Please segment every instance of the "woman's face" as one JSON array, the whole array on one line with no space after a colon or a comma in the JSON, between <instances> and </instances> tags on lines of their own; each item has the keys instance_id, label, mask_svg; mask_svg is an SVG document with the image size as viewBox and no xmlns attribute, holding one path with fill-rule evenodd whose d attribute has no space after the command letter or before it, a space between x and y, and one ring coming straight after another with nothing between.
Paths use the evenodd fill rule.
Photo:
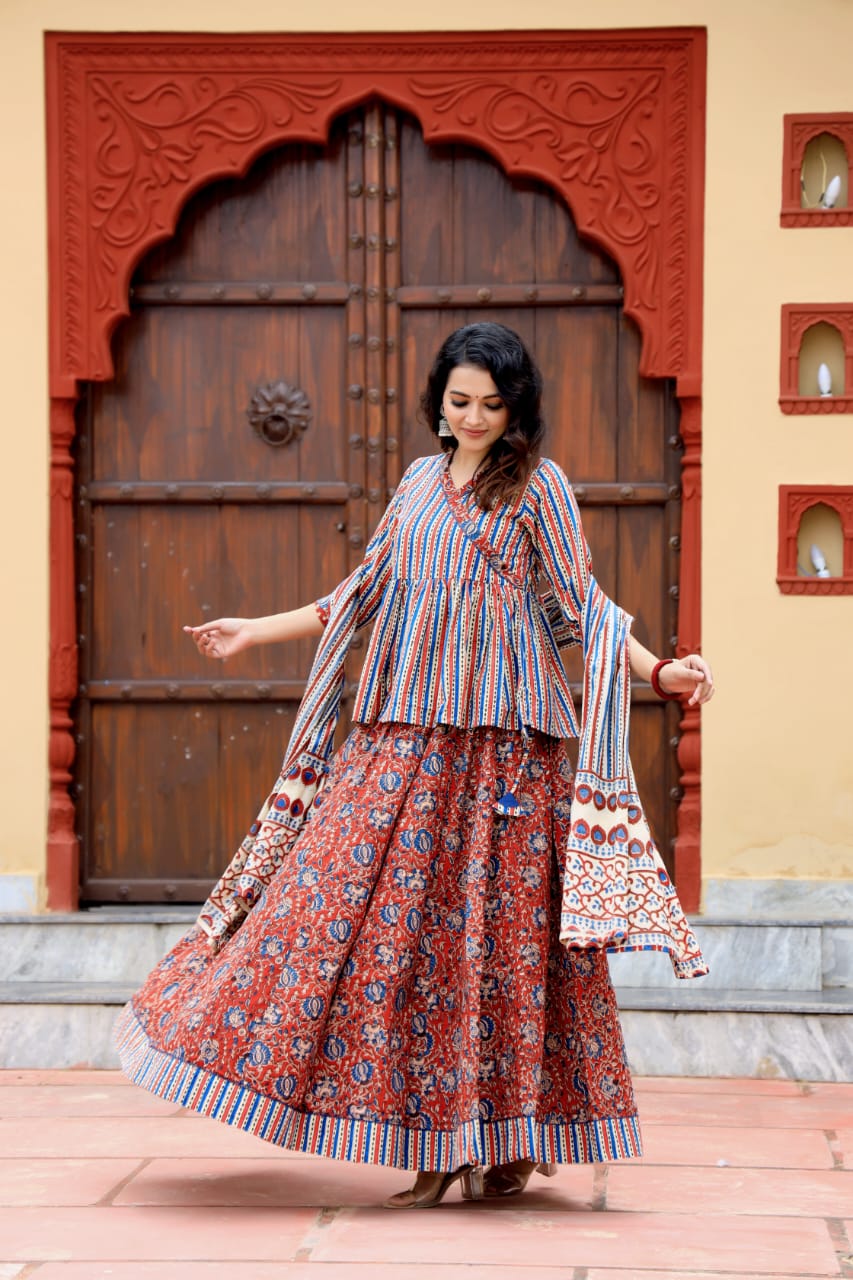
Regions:
<instances>
[{"instance_id":1,"label":"woman's face","mask_svg":"<svg viewBox=\"0 0 853 1280\"><path fill-rule=\"evenodd\" d=\"M445 416L461 451L467 454L485 457L495 442L503 436L509 424L509 411L500 396L489 372L479 367L460 365L452 369L448 377L442 403Z\"/></svg>"}]
</instances>

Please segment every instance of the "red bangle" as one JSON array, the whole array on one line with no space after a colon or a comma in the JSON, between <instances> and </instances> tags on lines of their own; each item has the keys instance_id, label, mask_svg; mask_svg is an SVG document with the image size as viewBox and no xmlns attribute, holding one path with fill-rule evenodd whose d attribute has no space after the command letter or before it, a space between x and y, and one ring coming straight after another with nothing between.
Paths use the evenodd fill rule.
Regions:
<instances>
[{"instance_id":1,"label":"red bangle","mask_svg":"<svg viewBox=\"0 0 853 1280\"><path fill-rule=\"evenodd\" d=\"M662 669L673 662L673 659L663 659L656 663L651 672L650 681L651 686L657 696L663 700L677 700L681 695L677 693L667 693L660 684L659 675Z\"/></svg>"}]
</instances>

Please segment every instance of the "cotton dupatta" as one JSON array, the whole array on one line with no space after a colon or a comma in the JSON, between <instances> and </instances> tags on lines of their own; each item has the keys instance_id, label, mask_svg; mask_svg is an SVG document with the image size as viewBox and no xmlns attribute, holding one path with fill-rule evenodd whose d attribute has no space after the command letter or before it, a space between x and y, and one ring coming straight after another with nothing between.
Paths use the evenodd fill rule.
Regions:
<instances>
[{"instance_id":1,"label":"cotton dupatta","mask_svg":"<svg viewBox=\"0 0 853 1280\"><path fill-rule=\"evenodd\" d=\"M613 952L650 950L668 952L677 978L699 977L709 971L653 839L640 800L628 752L630 709L629 633L632 619L609 599L592 576L587 586L581 619L584 662L583 701L581 731L571 813L571 834L565 851L560 940L571 949L592 947Z\"/></svg>"}]
</instances>

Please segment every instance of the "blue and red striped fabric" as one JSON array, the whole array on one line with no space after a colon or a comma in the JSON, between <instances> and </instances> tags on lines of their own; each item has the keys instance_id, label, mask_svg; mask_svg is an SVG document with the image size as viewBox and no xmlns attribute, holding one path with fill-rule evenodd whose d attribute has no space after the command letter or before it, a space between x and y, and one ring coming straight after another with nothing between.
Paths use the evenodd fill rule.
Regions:
<instances>
[{"instance_id":1,"label":"blue and red striped fabric","mask_svg":"<svg viewBox=\"0 0 853 1280\"><path fill-rule=\"evenodd\" d=\"M323 673L331 651L337 647L339 629L374 625L352 716L358 722L392 721L414 724L537 729L556 737L576 737L579 729L550 614L554 613L562 641L581 642L581 614L591 571L589 554L569 482L554 462L541 461L520 499L485 513L477 506L471 485L454 488L444 455L417 460L407 471L359 566L330 596L316 602L322 617L329 617L337 634L323 638L314 672L324 690ZM536 583L540 574L550 586L548 602L540 598Z\"/></svg>"}]
</instances>

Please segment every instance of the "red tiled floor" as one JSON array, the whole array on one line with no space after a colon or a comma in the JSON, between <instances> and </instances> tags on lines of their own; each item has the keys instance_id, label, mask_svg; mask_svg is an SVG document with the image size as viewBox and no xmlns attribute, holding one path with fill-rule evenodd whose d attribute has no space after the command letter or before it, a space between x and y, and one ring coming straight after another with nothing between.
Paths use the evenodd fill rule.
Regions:
<instances>
[{"instance_id":1,"label":"red tiled floor","mask_svg":"<svg viewBox=\"0 0 853 1280\"><path fill-rule=\"evenodd\" d=\"M853 1170L853 1127L846 1128L835 1130L835 1140L834 1145L843 1164L843 1167L848 1170Z\"/></svg>"},{"instance_id":2,"label":"red tiled floor","mask_svg":"<svg viewBox=\"0 0 853 1280\"><path fill-rule=\"evenodd\" d=\"M712 1168L695 1169L678 1167L612 1165L607 1171L606 1208L613 1211L650 1212L667 1203L674 1213L773 1215L812 1217L840 1217L853 1208L853 1174L838 1170L809 1171L790 1169Z\"/></svg>"},{"instance_id":3,"label":"red tiled floor","mask_svg":"<svg viewBox=\"0 0 853 1280\"><path fill-rule=\"evenodd\" d=\"M40 1208L0 1209L0 1238L5 1256L11 1260L155 1260L216 1259L236 1263L293 1260L318 1217L315 1209L289 1208L285 1213L267 1209L179 1208L147 1207L143 1209L106 1206L91 1208L55 1208L48 1213Z\"/></svg>"},{"instance_id":4,"label":"red tiled floor","mask_svg":"<svg viewBox=\"0 0 853 1280\"><path fill-rule=\"evenodd\" d=\"M842 1104L849 1111L853 1110L853 1098L851 1098L851 1085L846 1082L813 1082L803 1083L799 1086L807 1095L814 1095L824 1100L832 1099Z\"/></svg>"},{"instance_id":5,"label":"red tiled floor","mask_svg":"<svg viewBox=\"0 0 853 1280\"><path fill-rule=\"evenodd\" d=\"M428 1273L421 1265L378 1265L370 1263L253 1263L250 1271L236 1271L233 1262L182 1262L177 1274L173 1263L134 1263L120 1262L98 1263L49 1263L31 1274L33 1280L572 1280L565 1266L553 1267L527 1266L506 1268L492 1266L430 1266ZM638 1280L636 1273L619 1273L617 1280ZM753 1280L749 1277L726 1275L718 1280ZM663 1280L689 1280L669 1273ZM617 1274L609 1271L602 1274L608 1279ZM7 1279L0 1266L0 1280ZM710 1280L707 1276L696 1280Z\"/></svg>"},{"instance_id":6,"label":"red tiled floor","mask_svg":"<svg viewBox=\"0 0 853 1280\"><path fill-rule=\"evenodd\" d=\"M0 1206L79 1206L96 1204L132 1175L141 1165L140 1160L55 1158L14 1159L0 1158Z\"/></svg>"},{"instance_id":7,"label":"red tiled floor","mask_svg":"<svg viewBox=\"0 0 853 1280\"><path fill-rule=\"evenodd\" d=\"M81 1072L0 1072L0 1200L0 1280L233 1280L235 1272L249 1280L580 1280L751 1280L841 1276L839 1261L851 1248L839 1221L853 1210L853 1085L804 1086L788 1081L638 1081L647 1159L611 1166L563 1168L556 1179L534 1178L523 1198L468 1205L455 1186L443 1207L428 1213L395 1213L375 1207L382 1198L412 1181L406 1172L320 1160L278 1150L233 1129L157 1103L113 1073Z\"/></svg>"},{"instance_id":8,"label":"red tiled floor","mask_svg":"<svg viewBox=\"0 0 853 1280\"><path fill-rule=\"evenodd\" d=\"M173 1159L148 1162L121 1190L112 1202L118 1205L293 1206L376 1206L388 1196L412 1183L414 1174L373 1166L351 1166L344 1163L306 1157L277 1165L267 1160L203 1160ZM532 1207L566 1211L591 1208L593 1189L593 1167L563 1168L556 1179L534 1179L524 1202Z\"/></svg>"},{"instance_id":9,"label":"red tiled floor","mask_svg":"<svg viewBox=\"0 0 853 1280\"><path fill-rule=\"evenodd\" d=\"M148 1115L166 1117L180 1113L181 1109L175 1103L167 1103L128 1083L123 1086L113 1085L106 1086L86 1085L75 1088L53 1084L6 1087L0 1094L0 1117L95 1116L133 1116Z\"/></svg>"},{"instance_id":10,"label":"red tiled floor","mask_svg":"<svg viewBox=\"0 0 853 1280\"><path fill-rule=\"evenodd\" d=\"M692 1098L704 1094L721 1094L745 1095L753 1097L765 1096L799 1096L804 1088L817 1089L834 1086L811 1085L805 1086L799 1082L790 1080L760 1080L745 1078L642 1077L635 1081L635 1092L640 1099L652 1093L671 1095L685 1093ZM842 1084L841 1089L849 1088Z\"/></svg>"},{"instance_id":11,"label":"red tiled floor","mask_svg":"<svg viewBox=\"0 0 853 1280\"><path fill-rule=\"evenodd\" d=\"M698 1272L693 1270L643 1270L639 1272L635 1269L601 1269L594 1267L585 1273L584 1280L756 1280L756 1273L707 1271ZM774 1280L773 1276L764 1275L759 1280ZM37 1276L41 1279L41 1271Z\"/></svg>"},{"instance_id":12,"label":"red tiled floor","mask_svg":"<svg viewBox=\"0 0 853 1280\"><path fill-rule=\"evenodd\" d=\"M651 1163L715 1166L723 1159L729 1166L742 1166L816 1169L833 1167L832 1154L825 1135L821 1130L777 1130L757 1127L702 1127L698 1119L696 1124L676 1126L658 1125L642 1125L645 1159Z\"/></svg>"},{"instance_id":13,"label":"red tiled floor","mask_svg":"<svg viewBox=\"0 0 853 1280\"><path fill-rule=\"evenodd\" d=\"M114 1202L119 1205L270 1207L364 1205L374 1206L411 1181L410 1175L386 1168L365 1166L355 1169L340 1163L305 1157L281 1161L236 1159L228 1160L168 1159L151 1161L121 1189Z\"/></svg>"},{"instance_id":14,"label":"red tiled floor","mask_svg":"<svg viewBox=\"0 0 853 1280\"><path fill-rule=\"evenodd\" d=\"M72 1068L67 1070L43 1069L0 1069L0 1088L7 1087L46 1085L73 1087L90 1086L107 1087L113 1085L127 1086L128 1082L127 1078L120 1070L105 1070Z\"/></svg>"},{"instance_id":15,"label":"red tiled floor","mask_svg":"<svg viewBox=\"0 0 853 1280\"><path fill-rule=\"evenodd\" d=\"M748 1094L648 1094L640 1104L641 1123L647 1128L652 1125L693 1123L705 1126L729 1126L745 1124L755 1127L820 1129L849 1125L851 1121L850 1103L845 1104L839 1099L818 1094L787 1097L752 1096Z\"/></svg>"},{"instance_id":16,"label":"red tiled floor","mask_svg":"<svg viewBox=\"0 0 853 1280\"><path fill-rule=\"evenodd\" d=\"M825 1222L819 1220L760 1217L673 1215L666 1213L580 1213L568 1216L505 1208L500 1212L482 1212L480 1206L460 1204L408 1216L405 1231L388 1231L388 1213L377 1209L345 1209L318 1234L312 1252L312 1261L382 1262L431 1264L454 1262L520 1266L534 1257L543 1265L626 1267L642 1260L643 1267L664 1269L749 1270L781 1277L802 1275L833 1276L838 1274L836 1257Z\"/></svg>"},{"instance_id":17,"label":"red tiled floor","mask_svg":"<svg viewBox=\"0 0 853 1280\"><path fill-rule=\"evenodd\" d=\"M58 1138L66 1151L75 1155L98 1158L116 1157L149 1158L166 1155L189 1156L229 1156L276 1159L289 1158L281 1150L252 1136L213 1120L184 1113L171 1117L134 1117L104 1118L99 1124L77 1116L60 1121L55 1118L0 1119L0 1151L6 1156L50 1156L58 1153Z\"/></svg>"}]
</instances>

